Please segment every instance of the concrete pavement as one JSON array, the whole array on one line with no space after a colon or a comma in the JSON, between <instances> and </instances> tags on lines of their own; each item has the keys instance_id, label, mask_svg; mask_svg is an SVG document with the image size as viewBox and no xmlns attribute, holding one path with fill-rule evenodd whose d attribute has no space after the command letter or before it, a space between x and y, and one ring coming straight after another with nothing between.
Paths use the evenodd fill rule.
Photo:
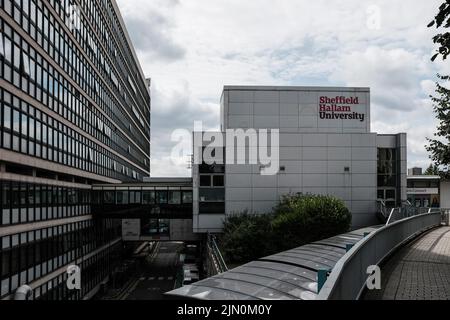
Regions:
<instances>
[{"instance_id":1,"label":"concrete pavement","mask_svg":"<svg viewBox=\"0 0 450 320\"><path fill-rule=\"evenodd\" d=\"M163 300L163 293L173 290L176 278L178 264L179 262L179 252L182 248L183 244L179 243L165 242L160 243L153 256L145 262L144 271L136 280L135 284L130 288L124 298L124 300Z\"/></svg>"},{"instance_id":2,"label":"concrete pavement","mask_svg":"<svg viewBox=\"0 0 450 320\"><path fill-rule=\"evenodd\" d=\"M378 290L368 291L364 298L367 300L450 300L450 227L441 227L425 234L418 239L401 249L386 263L382 269L382 289Z\"/></svg>"}]
</instances>

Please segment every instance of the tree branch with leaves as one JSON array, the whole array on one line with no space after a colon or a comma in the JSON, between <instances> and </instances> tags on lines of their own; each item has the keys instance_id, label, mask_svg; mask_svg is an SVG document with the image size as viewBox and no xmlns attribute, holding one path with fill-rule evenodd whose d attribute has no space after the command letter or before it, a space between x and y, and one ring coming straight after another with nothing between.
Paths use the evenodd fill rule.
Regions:
<instances>
[{"instance_id":1,"label":"tree branch with leaves","mask_svg":"<svg viewBox=\"0 0 450 320\"><path fill-rule=\"evenodd\" d=\"M450 53L450 32L442 32L433 37L433 42L439 45L437 52L432 56L431 60L434 61L441 54L443 61L447 58ZM429 28L434 26L438 29L442 27L445 28L450 28L450 0L446 0L439 8L439 12L435 17L433 21L430 22L428 26Z\"/></svg>"},{"instance_id":2,"label":"tree branch with leaves","mask_svg":"<svg viewBox=\"0 0 450 320\"><path fill-rule=\"evenodd\" d=\"M430 154L430 157L433 162L434 170L439 172L442 177L449 178L450 156L450 90L444 86L450 79L450 77L437 74L438 80L436 83L436 92L435 96L430 96L433 103L433 109L439 123L433 139L427 138L429 144L425 147ZM442 56L442 60L446 60L450 53L450 32L444 30L450 28L450 0L446 0L439 8L438 14L435 16L434 20L429 23L428 27L430 28L434 26L438 29L443 28L442 32L433 37L433 42L438 45L437 51L430 60L435 61L438 56Z\"/></svg>"}]
</instances>

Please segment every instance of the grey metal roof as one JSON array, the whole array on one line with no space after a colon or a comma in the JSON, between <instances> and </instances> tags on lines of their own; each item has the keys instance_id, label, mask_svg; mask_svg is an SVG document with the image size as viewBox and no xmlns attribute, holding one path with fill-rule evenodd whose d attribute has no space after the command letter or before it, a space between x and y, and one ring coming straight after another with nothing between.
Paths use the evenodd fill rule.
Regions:
<instances>
[{"instance_id":1,"label":"grey metal roof","mask_svg":"<svg viewBox=\"0 0 450 320\"><path fill-rule=\"evenodd\" d=\"M354 231L283 252L256 260L216 276L180 288L167 293L168 295L180 298L190 298L206 300L314 300L317 295L317 271L324 268L329 269L333 268L337 262L346 252L346 245L355 244L363 238L365 232L371 232L379 227L371 227Z\"/></svg>"},{"instance_id":2,"label":"grey metal roof","mask_svg":"<svg viewBox=\"0 0 450 320\"><path fill-rule=\"evenodd\" d=\"M319 92L323 91L342 92L370 92L370 87L334 87L312 86L269 86L235 85L225 85L223 89L225 91L236 90L267 91L311 91L311 92L315 91Z\"/></svg>"},{"instance_id":3,"label":"grey metal roof","mask_svg":"<svg viewBox=\"0 0 450 320\"><path fill-rule=\"evenodd\" d=\"M407 179L410 180L440 180L441 178L440 176L432 175L410 175L412 176L407 176Z\"/></svg>"}]
</instances>

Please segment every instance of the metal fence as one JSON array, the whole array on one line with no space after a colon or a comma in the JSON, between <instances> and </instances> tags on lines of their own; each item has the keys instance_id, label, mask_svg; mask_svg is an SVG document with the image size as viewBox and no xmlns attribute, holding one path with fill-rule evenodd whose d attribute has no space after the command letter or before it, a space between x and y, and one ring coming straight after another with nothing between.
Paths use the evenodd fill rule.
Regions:
<instances>
[{"instance_id":1,"label":"metal fence","mask_svg":"<svg viewBox=\"0 0 450 320\"><path fill-rule=\"evenodd\" d=\"M207 239L207 269L208 277L212 276L228 271L228 268L224 259L217 244L217 240L215 236L211 234L208 234Z\"/></svg>"},{"instance_id":2,"label":"metal fence","mask_svg":"<svg viewBox=\"0 0 450 320\"><path fill-rule=\"evenodd\" d=\"M444 215L445 211L445 209L437 208L430 208L418 207L408 206L404 206L400 208L394 208L390 209L389 215L387 219L386 225L388 225L394 222L398 221L415 216L425 214L435 213L439 213Z\"/></svg>"}]
</instances>

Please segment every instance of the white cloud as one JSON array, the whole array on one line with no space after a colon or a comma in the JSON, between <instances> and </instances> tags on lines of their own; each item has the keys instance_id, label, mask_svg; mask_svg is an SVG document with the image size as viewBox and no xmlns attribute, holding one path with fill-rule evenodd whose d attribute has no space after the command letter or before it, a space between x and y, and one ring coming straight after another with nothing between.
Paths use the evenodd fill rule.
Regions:
<instances>
[{"instance_id":1,"label":"white cloud","mask_svg":"<svg viewBox=\"0 0 450 320\"><path fill-rule=\"evenodd\" d=\"M433 134L435 122L428 96L434 92L435 73L450 73L450 64L446 62L429 62L434 46L431 39L435 31L426 27L436 13L442 0L423 1L419 0L375 0L368 2L353 0L280 1L260 0L195 0L117 0L121 9L146 75L153 78L152 131L152 171L155 176L170 175L189 175L189 171L182 167L167 166L167 160L171 150L170 135L173 130L179 128L191 129L194 120L203 120L210 128L219 127L219 100L223 85L231 84L371 86L373 130L384 133L405 131L409 134L409 164L429 163L424 147L425 137ZM367 28L368 19L373 18L367 10L371 5L379 9L379 29Z\"/></svg>"}]
</instances>

